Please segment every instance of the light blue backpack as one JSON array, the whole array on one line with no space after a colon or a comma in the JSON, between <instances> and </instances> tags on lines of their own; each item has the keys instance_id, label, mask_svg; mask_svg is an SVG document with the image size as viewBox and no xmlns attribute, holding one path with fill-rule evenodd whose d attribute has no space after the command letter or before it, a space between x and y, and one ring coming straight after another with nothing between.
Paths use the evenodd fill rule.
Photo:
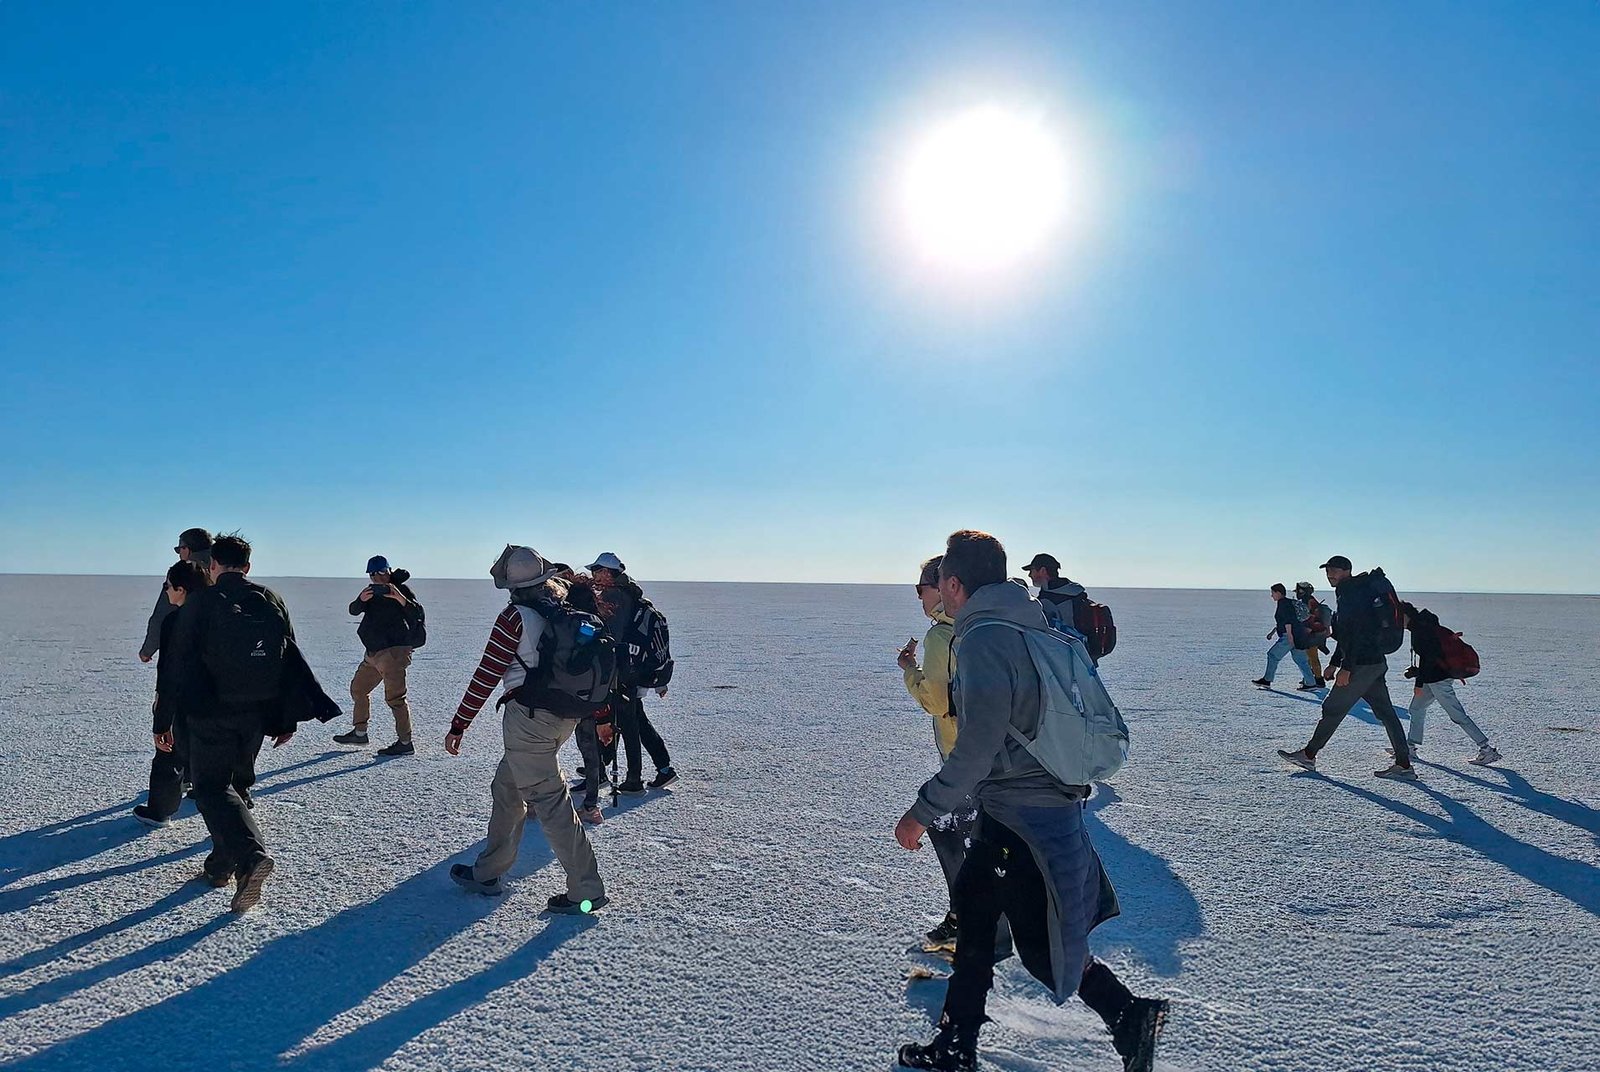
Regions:
<instances>
[{"instance_id":1,"label":"light blue backpack","mask_svg":"<svg viewBox=\"0 0 1600 1072\"><path fill-rule=\"evenodd\" d=\"M1056 778L1066 785L1084 785L1113 776L1126 762L1129 746L1129 729L1106 689L1080 636L1059 631L1030 628L1004 619L984 618L974 621L965 632L989 626L1002 626L1021 633L1041 682L1041 703L1039 724L1032 740L1012 725L1007 732Z\"/></svg>"}]
</instances>

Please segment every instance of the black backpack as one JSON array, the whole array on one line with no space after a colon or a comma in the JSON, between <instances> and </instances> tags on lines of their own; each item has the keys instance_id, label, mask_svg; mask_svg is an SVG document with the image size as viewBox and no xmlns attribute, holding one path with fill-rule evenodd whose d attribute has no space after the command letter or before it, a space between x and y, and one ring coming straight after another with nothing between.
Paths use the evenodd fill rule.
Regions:
<instances>
[{"instance_id":1,"label":"black backpack","mask_svg":"<svg viewBox=\"0 0 1600 1072\"><path fill-rule=\"evenodd\" d=\"M424 606L411 595L410 603L405 612L408 626L408 638L405 646L415 649L425 646L427 642L427 636Z\"/></svg>"},{"instance_id":2,"label":"black backpack","mask_svg":"<svg viewBox=\"0 0 1600 1072\"><path fill-rule=\"evenodd\" d=\"M218 588L209 589L206 594L210 602L207 626L200 658L211 679L217 698L225 703L242 704L267 702L279 698L289 632L285 616L258 586L250 585L233 596Z\"/></svg>"},{"instance_id":3,"label":"black backpack","mask_svg":"<svg viewBox=\"0 0 1600 1072\"><path fill-rule=\"evenodd\" d=\"M564 718L579 719L593 715L606 708L616 687L618 666L615 644L600 618L562 603L543 601L530 606L545 619L546 627L538 642L539 664L530 669L519 655L513 654L527 675L515 692L502 696L500 705L512 698L530 710L544 709Z\"/></svg>"},{"instance_id":4,"label":"black backpack","mask_svg":"<svg viewBox=\"0 0 1600 1072\"><path fill-rule=\"evenodd\" d=\"M1369 616L1373 624L1375 642L1383 654L1390 654L1398 651L1405 641L1404 618L1396 590L1381 568L1375 568L1366 575L1365 583L1359 597L1359 613Z\"/></svg>"}]
</instances>

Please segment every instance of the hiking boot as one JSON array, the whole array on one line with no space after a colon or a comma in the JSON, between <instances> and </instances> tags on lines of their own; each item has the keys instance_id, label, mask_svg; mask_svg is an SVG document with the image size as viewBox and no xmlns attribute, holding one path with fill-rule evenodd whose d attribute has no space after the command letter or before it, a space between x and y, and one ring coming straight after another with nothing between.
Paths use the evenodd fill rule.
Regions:
<instances>
[{"instance_id":1,"label":"hiking boot","mask_svg":"<svg viewBox=\"0 0 1600 1072\"><path fill-rule=\"evenodd\" d=\"M260 900L263 885L272 874L275 868L275 861L269 856L263 856L250 866L239 870L236 876L236 888L229 910L236 914L242 914L255 906Z\"/></svg>"},{"instance_id":2,"label":"hiking boot","mask_svg":"<svg viewBox=\"0 0 1600 1072\"><path fill-rule=\"evenodd\" d=\"M678 777L673 767L669 765L659 770L655 777L646 786L651 789L663 789L677 781Z\"/></svg>"},{"instance_id":3,"label":"hiking boot","mask_svg":"<svg viewBox=\"0 0 1600 1072\"><path fill-rule=\"evenodd\" d=\"M1468 762L1475 765L1488 766L1500 761L1503 757L1492 745L1486 744L1481 747L1477 756L1469 759Z\"/></svg>"},{"instance_id":4,"label":"hiking boot","mask_svg":"<svg viewBox=\"0 0 1600 1072\"><path fill-rule=\"evenodd\" d=\"M615 787L616 791L625 795L641 795L645 793L646 789L641 779L636 776L627 779Z\"/></svg>"},{"instance_id":5,"label":"hiking boot","mask_svg":"<svg viewBox=\"0 0 1600 1072\"><path fill-rule=\"evenodd\" d=\"M369 737L365 729L353 729L345 733L336 735L331 739L335 744L365 746L369 743Z\"/></svg>"},{"instance_id":6,"label":"hiking boot","mask_svg":"<svg viewBox=\"0 0 1600 1072\"><path fill-rule=\"evenodd\" d=\"M453 864L449 871L449 877L460 886L468 891L487 896L497 896L503 893L503 885L498 877L485 881L475 880L473 866L464 864Z\"/></svg>"},{"instance_id":7,"label":"hiking boot","mask_svg":"<svg viewBox=\"0 0 1600 1072\"><path fill-rule=\"evenodd\" d=\"M378 750L377 755L384 757L410 756L415 754L414 742L397 740L390 745Z\"/></svg>"},{"instance_id":8,"label":"hiking boot","mask_svg":"<svg viewBox=\"0 0 1600 1072\"><path fill-rule=\"evenodd\" d=\"M1297 688L1298 691L1307 692L1316 690L1321 687L1320 684L1314 683L1301 683Z\"/></svg>"},{"instance_id":9,"label":"hiking boot","mask_svg":"<svg viewBox=\"0 0 1600 1072\"><path fill-rule=\"evenodd\" d=\"M1418 778L1414 770L1409 764L1402 765L1397 762L1385 769L1375 772L1375 776L1381 778L1416 782Z\"/></svg>"},{"instance_id":10,"label":"hiking boot","mask_svg":"<svg viewBox=\"0 0 1600 1072\"><path fill-rule=\"evenodd\" d=\"M1280 757L1309 771L1316 771L1316 757L1309 755L1303 748L1292 752L1281 749L1277 750Z\"/></svg>"},{"instance_id":11,"label":"hiking boot","mask_svg":"<svg viewBox=\"0 0 1600 1072\"><path fill-rule=\"evenodd\" d=\"M603 814L597 804L593 806L577 806L576 811L579 818L584 822L593 825L598 825L604 822Z\"/></svg>"},{"instance_id":12,"label":"hiking boot","mask_svg":"<svg viewBox=\"0 0 1600 1072\"><path fill-rule=\"evenodd\" d=\"M932 947L953 946L958 933L958 926L956 918L953 912L948 912L942 921L924 936L926 945Z\"/></svg>"},{"instance_id":13,"label":"hiking boot","mask_svg":"<svg viewBox=\"0 0 1600 1072\"><path fill-rule=\"evenodd\" d=\"M133 817L144 826L152 828L163 828L169 825L169 819L158 815L145 804L135 806L132 810Z\"/></svg>"},{"instance_id":14,"label":"hiking boot","mask_svg":"<svg viewBox=\"0 0 1600 1072\"><path fill-rule=\"evenodd\" d=\"M1251 684L1261 688L1270 688L1272 683L1270 679L1263 678L1252 680Z\"/></svg>"},{"instance_id":15,"label":"hiking boot","mask_svg":"<svg viewBox=\"0 0 1600 1072\"><path fill-rule=\"evenodd\" d=\"M1164 1027L1170 1004L1164 999L1133 997L1121 1012L1112 1028L1113 1043L1117 1053L1123 1057L1124 1072L1152 1072L1159 1038Z\"/></svg>"},{"instance_id":16,"label":"hiking boot","mask_svg":"<svg viewBox=\"0 0 1600 1072\"><path fill-rule=\"evenodd\" d=\"M936 1072L974 1072L977 1068L977 1038L981 1023L956 1027L947 1016L942 1016L935 1037L927 1044L907 1043L897 1050L897 1067L905 1069L932 1070Z\"/></svg>"},{"instance_id":17,"label":"hiking boot","mask_svg":"<svg viewBox=\"0 0 1600 1072\"><path fill-rule=\"evenodd\" d=\"M547 903L547 911L559 914L590 914L606 906L609 902L609 898L603 894L591 899L584 899L576 902L570 899L565 892L551 897Z\"/></svg>"}]
</instances>

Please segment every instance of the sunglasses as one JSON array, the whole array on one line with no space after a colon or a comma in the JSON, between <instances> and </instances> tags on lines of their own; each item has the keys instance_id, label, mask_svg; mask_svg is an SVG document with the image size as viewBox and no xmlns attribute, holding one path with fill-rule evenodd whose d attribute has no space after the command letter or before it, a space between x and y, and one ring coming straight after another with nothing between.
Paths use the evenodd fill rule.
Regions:
<instances>
[{"instance_id":1,"label":"sunglasses","mask_svg":"<svg viewBox=\"0 0 1600 1072\"><path fill-rule=\"evenodd\" d=\"M920 596L924 589L936 590L938 585L927 585L919 583L914 586L916 594Z\"/></svg>"},{"instance_id":2,"label":"sunglasses","mask_svg":"<svg viewBox=\"0 0 1600 1072\"><path fill-rule=\"evenodd\" d=\"M180 544L173 548L174 553L181 554L186 548Z\"/></svg>"}]
</instances>

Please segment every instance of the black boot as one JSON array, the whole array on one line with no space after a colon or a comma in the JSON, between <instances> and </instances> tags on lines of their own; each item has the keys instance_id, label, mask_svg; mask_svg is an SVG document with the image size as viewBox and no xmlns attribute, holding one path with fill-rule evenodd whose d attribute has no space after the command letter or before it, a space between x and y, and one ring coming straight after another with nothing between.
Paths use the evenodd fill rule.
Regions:
<instances>
[{"instance_id":1,"label":"black boot","mask_svg":"<svg viewBox=\"0 0 1600 1072\"><path fill-rule=\"evenodd\" d=\"M958 927L955 915L952 911L947 913L942 922L925 935L925 941L928 946L939 947L947 945L953 947L958 933Z\"/></svg>"},{"instance_id":2,"label":"black boot","mask_svg":"<svg viewBox=\"0 0 1600 1072\"><path fill-rule=\"evenodd\" d=\"M977 1041L979 1029L986 1018L970 1025L955 1025L947 1015L942 1015L936 1036L927 1044L907 1043L898 1049L897 1062L900 1068L926 1070L937 1072L977 1072Z\"/></svg>"},{"instance_id":3,"label":"black boot","mask_svg":"<svg viewBox=\"0 0 1600 1072\"><path fill-rule=\"evenodd\" d=\"M1134 997L1126 1005L1111 1028L1115 1050L1123 1057L1125 1072L1152 1072L1158 1040L1168 1012L1169 1002L1163 999Z\"/></svg>"}]
</instances>

